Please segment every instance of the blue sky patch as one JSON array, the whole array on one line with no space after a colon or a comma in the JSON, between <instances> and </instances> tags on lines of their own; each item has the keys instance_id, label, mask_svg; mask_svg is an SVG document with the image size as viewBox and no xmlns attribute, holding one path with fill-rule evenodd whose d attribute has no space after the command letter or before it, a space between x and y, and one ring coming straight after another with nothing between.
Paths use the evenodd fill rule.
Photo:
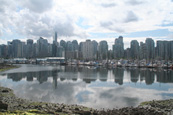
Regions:
<instances>
[{"instance_id":1,"label":"blue sky patch","mask_svg":"<svg viewBox=\"0 0 173 115\"><path fill-rule=\"evenodd\" d=\"M76 24L80 27L84 29L88 29L89 28L93 26L83 24L84 20L84 18L80 17L77 22Z\"/></svg>"}]
</instances>

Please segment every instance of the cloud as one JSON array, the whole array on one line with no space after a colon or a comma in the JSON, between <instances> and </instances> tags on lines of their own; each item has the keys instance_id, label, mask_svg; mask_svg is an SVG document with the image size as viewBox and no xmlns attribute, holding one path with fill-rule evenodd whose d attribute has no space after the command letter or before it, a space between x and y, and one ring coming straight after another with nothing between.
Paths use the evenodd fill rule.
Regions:
<instances>
[{"instance_id":1,"label":"cloud","mask_svg":"<svg viewBox=\"0 0 173 115\"><path fill-rule=\"evenodd\" d=\"M172 40L173 38L173 34L169 34L167 38L170 40Z\"/></svg>"},{"instance_id":2,"label":"cloud","mask_svg":"<svg viewBox=\"0 0 173 115\"><path fill-rule=\"evenodd\" d=\"M109 27L113 24L110 20L109 22L102 22L99 24L103 27Z\"/></svg>"},{"instance_id":3,"label":"cloud","mask_svg":"<svg viewBox=\"0 0 173 115\"><path fill-rule=\"evenodd\" d=\"M84 1L78 0L69 1L45 0L36 0L38 1L30 0L21 1L7 0L1 0L0 9L0 30L11 30L12 34L18 34L27 38L39 38L40 35L48 39L51 39L55 30L57 30L60 37L68 36L69 40L74 39L80 40L81 39L87 39L87 37L95 37L88 34L92 32L95 33L111 33L120 34L125 33L125 34L133 32L155 30L163 28L171 28L169 27L162 27L163 22L167 22L168 24L172 22L173 16L171 13L173 9L173 3L169 0L164 1L162 0L156 0L148 2L139 0L123 0L125 1L110 0L109 2L106 0L97 0L93 1L89 0ZM6 38L11 40L13 38L7 38L7 34L6 31L1 31L1 37ZM83 18L82 23L83 28L78 23L81 16ZM15 35L13 39L16 39ZM108 36L104 38L108 38L109 34Z\"/></svg>"},{"instance_id":4,"label":"cloud","mask_svg":"<svg viewBox=\"0 0 173 115\"><path fill-rule=\"evenodd\" d=\"M41 13L46 12L44 11L50 10L53 6L53 0L26 0L22 2L22 4L23 8L27 8L32 11L34 12Z\"/></svg>"},{"instance_id":5,"label":"cloud","mask_svg":"<svg viewBox=\"0 0 173 115\"><path fill-rule=\"evenodd\" d=\"M54 30L58 32L60 36L74 36L75 35L74 32L74 25L73 27L72 23L69 22L71 21L68 21L64 23L58 23L54 26Z\"/></svg>"},{"instance_id":6,"label":"cloud","mask_svg":"<svg viewBox=\"0 0 173 115\"><path fill-rule=\"evenodd\" d=\"M139 5L144 3L144 1L142 0L129 0L125 3L132 5Z\"/></svg>"},{"instance_id":7,"label":"cloud","mask_svg":"<svg viewBox=\"0 0 173 115\"><path fill-rule=\"evenodd\" d=\"M139 20L135 13L133 11L129 11L126 18L125 18L124 22L126 23L131 22L135 22Z\"/></svg>"},{"instance_id":8,"label":"cloud","mask_svg":"<svg viewBox=\"0 0 173 115\"><path fill-rule=\"evenodd\" d=\"M2 36L2 30L0 28L0 36Z\"/></svg>"},{"instance_id":9,"label":"cloud","mask_svg":"<svg viewBox=\"0 0 173 115\"><path fill-rule=\"evenodd\" d=\"M101 6L105 8L115 7L117 5L114 3L102 3Z\"/></svg>"}]
</instances>

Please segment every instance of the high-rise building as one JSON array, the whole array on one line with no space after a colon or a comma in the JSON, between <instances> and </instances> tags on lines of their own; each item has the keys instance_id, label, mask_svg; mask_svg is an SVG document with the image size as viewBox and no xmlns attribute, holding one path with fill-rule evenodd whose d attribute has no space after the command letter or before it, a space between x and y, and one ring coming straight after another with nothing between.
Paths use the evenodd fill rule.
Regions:
<instances>
[{"instance_id":1,"label":"high-rise building","mask_svg":"<svg viewBox=\"0 0 173 115\"><path fill-rule=\"evenodd\" d=\"M98 51L99 49L98 53L99 51L99 59L107 59L108 47L107 41L103 41L99 42Z\"/></svg>"},{"instance_id":2,"label":"high-rise building","mask_svg":"<svg viewBox=\"0 0 173 115\"><path fill-rule=\"evenodd\" d=\"M68 59L73 59L74 57L73 49L73 45L71 41L67 41L66 46L65 53L65 57Z\"/></svg>"},{"instance_id":3,"label":"high-rise building","mask_svg":"<svg viewBox=\"0 0 173 115\"><path fill-rule=\"evenodd\" d=\"M36 54L37 52L37 57L45 57L49 56L48 49L48 43L47 39L45 39L41 37L37 40L37 50Z\"/></svg>"},{"instance_id":4,"label":"high-rise building","mask_svg":"<svg viewBox=\"0 0 173 115\"><path fill-rule=\"evenodd\" d=\"M137 40L132 40L130 46L131 58L134 59L139 59L139 44Z\"/></svg>"},{"instance_id":5,"label":"high-rise building","mask_svg":"<svg viewBox=\"0 0 173 115\"><path fill-rule=\"evenodd\" d=\"M27 41L26 50L26 57L29 58L33 58L34 54L34 50L33 41L32 39L28 39Z\"/></svg>"},{"instance_id":6,"label":"high-rise building","mask_svg":"<svg viewBox=\"0 0 173 115\"><path fill-rule=\"evenodd\" d=\"M57 32L55 32L55 34L53 38L52 51L52 53L51 53L53 57L56 57L57 55L57 49L59 45L57 41Z\"/></svg>"},{"instance_id":7,"label":"high-rise building","mask_svg":"<svg viewBox=\"0 0 173 115\"><path fill-rule=\"evenodd\" d=\"M7 45L2 44L1 46L0 44L0 58L6 58L8 55L8 49Z\"/></svg>"},{"instance_id":8,"label":"high-rise building","mask_svg":"<svg viewBox=\"0 0 173 115\"><path fill-rule=\"evenodd\" d=\"M66 47L66 42L63 40L60 41L60 47L61 45L64 49L65 51Z\"/></svg>"},{"instance_id":9,"label":"high-rise building","mask_svg":"<svg viewBox=\"0 0 173 115\"><path fill-rule=\"evenodd\" d=\"M12 58L13 56L13 55L12 42L8 41L7 44L8 48L8 52L7 56L8 58Z\"/></svg>"},{"instance_id":10,"label":"high-rise building","mask_svg":"<svg viewBox=\"0 0 173 115\"><path fill-rule=\"evenodd\" d=\"M27 41L27 45L33 45L33 40L32 39L28 39Z\"/></svg>"},{"instance_id":11,"label":"high-rise building","mask_svg":"<svg viewBox=\"0 0 173 115\"><path fill-rule=\"evenodd\" d=\"M171 59L171 42L169 41L157 41L156 52L157 58L160 59L165 59L166 60Z\"/></svg>"},{"instance_id":12,"label":"high-rise building","mask_svg":"<svg viewBox=\"0 0 173 115\"><path fill-rule=\"evenodd\" d=\"M57 51L57 55L55 56L60 57L64 57L64 48L62 46L58 46Z\"/></svg>"},{"instance_id":13,"label":"high-rise building","mask_svg":"<svg viewBox=\"0 0 173 115\"><path fill-rule=\"evenodd\" d=\"M147 53L147 58L148 60L153 59L154 59L155 53L155 44L153 39L151 38L147 38L145 42L146 44L147 51L146 55Z\"/></svg>"},{"instance_id":14,"label":"high-rise building","mask_svg":"<svg viewBox=\"0 0 173 115\"><path fill-rule=\"evenodd\" d=\"M85 60L93 60L94 59L93 50L93 42L92 44L91 40L87 40L84 42L83 43L82 51L83 57Z\"/></svg>"},{"instance_id":15,"label":"high-rise building","mask_svg":"<svg viewBox=\"0 0 173 115\"><path fill-rule=\"evenodd\" d=\"M140 55L140 59L147 59L147 50L146 43L140 42L140 53L139 53Z\"/></svg>"},{"instance_id":16,"label":"high-rise building","mask_svg":"<svg viewBox=\"0 0 173 115\"><path fill-rule=\"evenodd\" d=\"M84 42L80 42L79 44L79 48L78 57L79 59L83 59L83 52L82 54L83 48L82 50Z\"/></svg>"},{"instance_id":17,"label":"high-rise building","mask_svg":"<svg viewBox=\"0 0 173 115\"><path fill-rule=\"evenodd\" d=\"M78 52L79 48L77 40L73 40L72 43L73 50L73 54L74 58L73 56L74 59L78 59L78 54L79 50Z\"/></svg>"},{"instance_id":18,"label":"high-rise building","mask_svg":"<svg viewBox=\"0 0 173 115\"><path fill-rule=\"evenodd\" d=\"M47 45L48 49L48 55L49 57L53 56L52 52L53 54L52 49L52 44L48 43L48 47Z\"/></svg>"},{"instance_id":19,"label":"high-rise building","mask_svg":"<svg viewBox=\"0 0 173 115\"><path fill-rule=\"evenodd\" d=\"M55 32L55 34L53 38L53 44L58 45L57 36L57 32Z\"/></svg>"},{"instance_id":20,"label":"high-rise building","mask_svg":"<svg viewBox=\"0 0 173 115\"><path fill-rule=\"evenodd\" d=\"M11 43L12 47L12 51L11 54L12 52L12 57L15 58L21 58L23 53L22 41L21 43L21 41L16 39L17 40L13 40Z\"/></svg>"},{"instance_id":21,"label":"high-rise building","mask_svg":"<svg viewBox=\"0 0 173 115\"><path fill-rule=\"evenodd\" d=\"M120 38L115 39L115 44L113 46L113 52L114 58L123 58L124 56L124 48L123 37L121 36L118 37Z\"/></svg>"},{"instance_id":22,"label":"high-rise building","mask_svg":"<svg viewBox=\"0 0 173 115\"><path fill-rule=\"evenodd\" d=\"M92 41L93 45L93 49L94 59L98 59L98 45L97 41L94 40Z\"/></svg>"},{"instance_id":23,"label":"high-rise building","mask_svg":"<svg viewBox=\"0 0 173 115\"><path fill-rule=\"evenodd\" d=\"M158 60L159 59L163 59L164 55L164 42L162 41L157 41L156 51L157 55Z\"/></svg>"},{"instance_id":24,"label":"high-rise building","mask_svg":"<svg viewBox=\"0 0 173 115\"><path fill-rule=\"evenodd\" d=\"M170 41L170 59L173 60L173 41Z\"/></svg>"},{"instance_id":25,"label":"high-rise building","mask_svg":"<svg viewBox=\"0 0 173 115\"><path fill-rule=\"evenodd\" d=\"M77 40L73 40L72 43L73 51L78 51L78 44Z\"/></svg>"},{"instance_id":26,"label":"high-rise building","mask_svg":"<svg viewBox=\"0 0 173 115\"><path fill-rule=\"evenodd\" d=\"M130 52L130 48L126 48L128 49L124 50L124 58L129 59L131 56Z\"/></svg>"}]
</instances>

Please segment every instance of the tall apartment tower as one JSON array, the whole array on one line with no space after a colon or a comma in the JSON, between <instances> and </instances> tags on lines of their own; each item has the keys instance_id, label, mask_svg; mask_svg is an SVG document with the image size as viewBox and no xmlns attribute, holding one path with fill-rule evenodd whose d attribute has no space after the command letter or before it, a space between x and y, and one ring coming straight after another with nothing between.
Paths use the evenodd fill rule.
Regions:
<instances>
[{"instance_id":1,"label":"tall apartment tower","mask_svg":"<svg viewBox=\"0 0 173 115\"><path fill-rule=\"evenodd\" d=\"M146 43L140 42L140 53L139 53L140 55L140 59L147 59L147 50Z\"/></svg>"},{"instance_id":2,"label":"tall apartment tower","mask_svg":"<svg viewBox=\"0 0 173 115\"><path fill-rule=\"evenodd\" d=\"M93 47L93 42L92 44L91 40L86 40L86 42L84 42L82 48L83 46L82 50L83 58L87 60L92 60L94 57L93 50L94 52Z\"/></svg>"},{"instance_id":3,"label":"tall apartment tower","mask_svg":"<svg viewBox=\"0 0 173 115\"><path fill-rule=\"evenodd\" d=\"M53 38L52 51L52 56L55 57L57 56L57 49L58 45L57 38L57 32L55 32L55 36L54 34Z\"/></svg>"},{"instance_id":4,"label":"tall apartment tower","mask_svg":"<svg viewBox=\"0 0 173 115\"><path fill-rule=\"evenodd\" d=\"M171 49L172 51L171 45L171 41L157 41L157 45L156 50L157 58L160 59L165 59L166 60L171 59Z\"/></svg>"},{"instance_id":5,"label":"tall apartment tower","mask_svg":"<svg viewBox=\"0 0 173 115\"><path fill-rule=\"evenodd\" d=\"M113 54L114 58L123 58L124 56L124 48L123 37L121 36L118 37L120 38L116 38L115 41L114 45L113 46Z\"/></svg>"},{"instance_id":6,"label":"tall apartment tower","mask_svg":"<svg viewBox=\"0 0 173 115\"><path fill-rule=\"evenodd\" d=\"M92 42L93 46L93 49L94 59L98 59L98 51L97 53L98 49L98 45L97 41L93 40Z\"/></svg>"},{"instance_id":7,"label":"tall apartment tower","mask_svg":"<svg viewBox=\"0 0 173 115\"><path fill-rule=\"evenodd\" d=\"M99 44L98 48L99 52L99 59L106 59L107 57L108 50L108 46L107 41L103 40L105 41L100 41Z\"/></svg>"},{"instance_id":8,"label":"tall apartment tower","mask_svg":"<svg viewBox=\"0 0 173 115\"><path fill-rule=\"evenodd\" d=\"M49 46L47 39L45 39L41 37L37 40L37 49L36 54L37 52L37 57L45 57L49 56L49 54L48 51L49 53L48 48L48 44Z\"/></svg>"},{"instance_id":9,"label":"tall apartment tower","mask_svg":"<svg viewBox=\"0 0 173 115\"><path fill-rule=\"evenodd\" d=\"M34 49L33 40L32 39L28 39L27 41L26 50L26 57L29 58L33 58L34 53Z\"/></svg>"},{"instance_id":10,"label":"tall apartment tower","mask_svg":"<svg viewBox=\"0 0 173 115\"><path fill-rule=\"evenodd\" d=\"M53 39L53 44L54 44L58 45L57 38L57 33L56 31Z\"/></svg>"},{"instance_id":11,"label":"tall apartment tower","mask_svg":"<svg viewBox=\"0 0 173 115\"><path fill-rule=\"evenodd\" d=\"M131 47L130 52L132 60L133 59L139 59L139 44L137 40L132 40L130 45Z\"/></svg>"},{"instance_id":12,"label":"tall apartment tower","mask_svg":"<svg viewBox=\"0 0 173 115\"><path fill-rule=\"evenodd\" d=\"M153 39L151 38L146 38L146 42L145 40L147 51L147 58L148 60L153 59L154 59L155 55L155 44Z\"/></svg>"}]
</instances>

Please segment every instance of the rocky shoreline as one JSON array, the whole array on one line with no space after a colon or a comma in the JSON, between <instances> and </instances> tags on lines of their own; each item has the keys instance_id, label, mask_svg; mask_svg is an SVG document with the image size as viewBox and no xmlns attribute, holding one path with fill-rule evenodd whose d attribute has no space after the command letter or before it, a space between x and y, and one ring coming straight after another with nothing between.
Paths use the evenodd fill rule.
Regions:
<instances>
[{"instance_id":1,"label":"rocky shoreline","mask_svg":"<svg viewBox=\"0 0 173 115\"><path fill-rule=\"evenodd\" d=\"M82 106L78 105L73 105L59 104L40 102L35 102L19 98L14 95L13 90L4 87L0 87L0 114L47 114L65 115L69 115L73 114L78 115L173 115L173 99L167 100L155 101L145 102L141 103L138 107L126 107L118 109L106 110L98 110Z\"/></svg>"}]
</instances>

